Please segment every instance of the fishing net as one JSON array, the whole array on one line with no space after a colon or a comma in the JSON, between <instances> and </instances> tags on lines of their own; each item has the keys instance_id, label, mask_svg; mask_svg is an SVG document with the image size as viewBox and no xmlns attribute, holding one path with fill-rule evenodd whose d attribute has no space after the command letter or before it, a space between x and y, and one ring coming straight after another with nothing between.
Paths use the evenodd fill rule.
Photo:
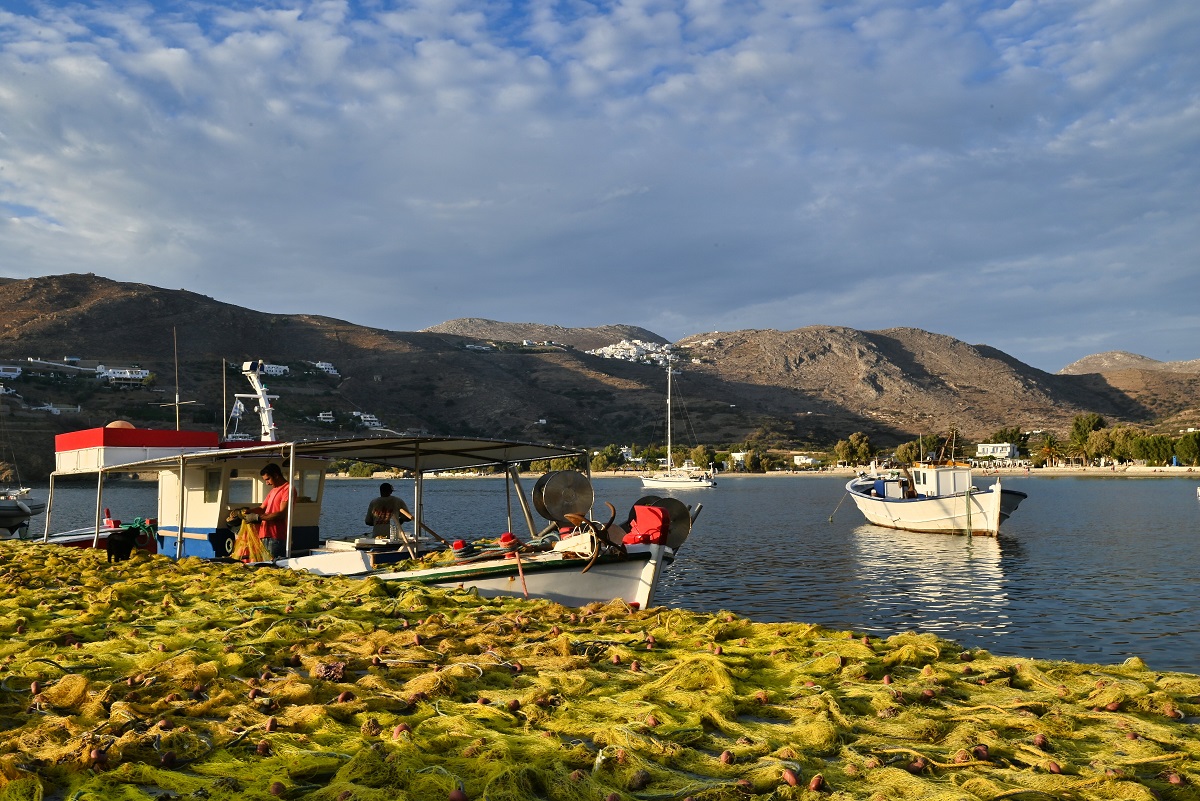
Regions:
<instances>
[{"instance_id":1,"label":"fishing net","mask_svg":"<svg viewBox=\"0 0 1200 801\"><path fill-rule=\"evenodd\" d=\"M270 561L270 555L262 539L260 539L254 527L248 521L243 520L234 541L234 545L231 554L232 558L247 562L261 562Z\"/></svg>"},{"instance_id":2,"label":"fishing net","mask_svg":"<svg viewBox=\"0 0 1200 801\"><path fill-rule=\"evenodd\" d=\"M540 600L489 600L464 590L442 591L405 583L315 576L278 569L141 555L110 565L102 552L0 541L0 801L196 798L427 801L457 795L492 801L815 799L1063 799L1200 799L1200 676L1152 671L1138 659L1107 666L996 656L913 631L878 639L799 623L756 623L731 615L660 609L635 610L620 602L570 609Z\"/></svg>"}]
</instances>

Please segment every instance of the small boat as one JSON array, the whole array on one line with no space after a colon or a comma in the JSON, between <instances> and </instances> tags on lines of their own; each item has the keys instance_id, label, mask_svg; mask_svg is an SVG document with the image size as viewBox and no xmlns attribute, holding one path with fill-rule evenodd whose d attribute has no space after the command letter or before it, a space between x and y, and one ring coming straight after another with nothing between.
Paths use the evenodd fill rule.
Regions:
<instances>
[{"instance_id":1,"label":"small boat","mask_svg":"<svg viewBox=\"0 0 1200 801\"><path fill-rule=\"evenodd\" d=\"M712 470L704 470L695 466L691 459L686 460L680 468L673 467L672 442L672 358L667 358L667 406L666 429L666 446L668 466L665 471L648 475L642 477L642 487L654 489L683 489L712 488L716 486L716 480Z\"/></svg>"},{"instance_id":2,"label":"small boat","mask_svg":"<svg viewBox=\"0 0 1200 801\"><path fill-rule=\"evenodd\" d=\"M20 537L28 528L30 517L43 513L46 507L46 502L30 497L31 488L23 487L0 489L0 529L6 529L11 536Z\"/></svg>"},{"instance_id":3,"label":"small boat","mask_svg":"<svg viewBox=\"0 0 1200 801\"><path fill-rule=\"evenodd\" d=\"M99 526L86 527L59 532L43 540L45 543L67 547L104 549L115 555L115 562L129 557L130 552L136 548L151 554L157 553L156 521L138 518L128 524L123 524L121 520L111 518L109 510L105 508L105 517Z\"/></svg>"},{"instance_id":4,"label":"small boat","mask_svg":"<svg viewBox=\"0 0 1200 801\"><path fill-rule=\"evenodd\" d=\"M846 483L846 491L869 523L882 527L918 532L939 532L997 536L1001 525L1027 496L1024 492L1002 488L999 478L990 488L974 487L970 466L955 462L922 464L881 475L860 474Z\"/></svg>"}]
</instances>

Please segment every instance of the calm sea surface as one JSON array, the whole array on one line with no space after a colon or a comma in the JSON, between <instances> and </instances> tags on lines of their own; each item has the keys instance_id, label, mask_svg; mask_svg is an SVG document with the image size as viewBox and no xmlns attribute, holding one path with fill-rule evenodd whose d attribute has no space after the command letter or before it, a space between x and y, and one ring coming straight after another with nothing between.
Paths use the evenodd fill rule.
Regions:
<instances>
[{"instance_id":1,"label":"calm sea surface","mask_svg":"<svg viewBox=\"0 0 1200 801\"><path fill-rule=\"evenodd\" d=\"M704 503L694 531L659 589L658 604L709 612L726 610L760 621L799 621L884 636L904 630L922 630L996 654L1114 664L1136 654L1154 669L1200 673L1200 503L1195 492L1200 478L1006 477L1004 485L1030 494L997 539L897 532L867 525L844 492L845 478L748 477L723 477L717 489L677 491L674 495L689 504ZM444 537L494 536L508 528L503 480L444 480L426 481L426 520ZM328 482L322 530L358 533L367 502L377 495L378 481L342 480ZM91 524L95 488L58 486L52 527L55 531ZM124 520L155 514L155 486L121 484L106 487L104 504ZM643 491L637 478L596 479L596 506L611 500L622 516ZM412 484L400 481L396 489L411 504ZM42 532L41 516L33 520L32 531Z\"/></svg>"}]
</instances>

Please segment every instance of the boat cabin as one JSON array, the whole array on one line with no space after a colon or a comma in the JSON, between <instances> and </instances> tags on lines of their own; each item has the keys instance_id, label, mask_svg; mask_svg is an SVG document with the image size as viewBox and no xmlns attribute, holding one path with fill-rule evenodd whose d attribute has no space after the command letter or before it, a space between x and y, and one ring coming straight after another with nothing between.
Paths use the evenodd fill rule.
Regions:
<instances>
[{"instance_id":1,"label":"boat cabin","mask_svg":"<svg viewBox=\"0 0 1200 801\"><path fill-rule=\"evenodd\" d=\"M965 492L973 487L971 470L966 467L956 466L915 465L911 470L913 488L917 496L934 497L953 495Z\"/></svg>"},{"instance_id":2,"label":"boat cabin","mask_svg":"<svg viewBox=\"0 0 1200 801\"><path fill-rule=\"evenodd\" d=\"M261 470L269 463L279 464L291 483L293 498L290 508L291 530L290 554L305 551L319 546L319 521L327 460L297 458L291 468L275 454L252 454L225 458L218 455L209 459L185 461L181 480L179 470L160 470L158 481L158 531L163 551L168 554L206 558L230 556L240 524L237 510L261 505L271 488L261 478ZM181 518L184 522L182 528L182 545L179 541Z\"/></svg>"},{"instance_id":3,"label":"boat cabin","mask_svg":"<svg viewBox=\"0 0 1200 801\"><path fill-rule=\"evenodd\" d=\"M208 432L138 429L125 424L61 434L56 437L56 471L51 477L51 500L56 475L99 474L97 508L103 508L103 475L119 467L121 472L156 472L158 477L157 521L161 552L180 558L190 556L205 558L229 556L240 522L229 520L236 510L261 504L270 490L259 474L268 463L278 463L290 477L294 499L290 511L292 553L316 547L319 541L319 521L327 458L295 457L289 467L286 450L277 445L241 447L220 443L218 434Z\"/></svg>"}]
</instances>

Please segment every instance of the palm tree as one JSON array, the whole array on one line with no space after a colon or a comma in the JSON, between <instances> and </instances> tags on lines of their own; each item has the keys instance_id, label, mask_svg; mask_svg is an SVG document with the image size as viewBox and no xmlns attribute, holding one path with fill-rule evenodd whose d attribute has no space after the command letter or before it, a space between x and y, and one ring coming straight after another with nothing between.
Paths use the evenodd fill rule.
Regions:
<instances>
[{"instance_id":1,"label":"palm tree","mask_svg":"<svg viewBox=\"0 0 1200 801\"><path fill-rule=\"evenodd\" d=\"M1037 452L1051 467L1056 466L1063 456L1064 452L1061 442L1051 432L1044 435L1041 446Z\"/></svg>"}]
</instances>

